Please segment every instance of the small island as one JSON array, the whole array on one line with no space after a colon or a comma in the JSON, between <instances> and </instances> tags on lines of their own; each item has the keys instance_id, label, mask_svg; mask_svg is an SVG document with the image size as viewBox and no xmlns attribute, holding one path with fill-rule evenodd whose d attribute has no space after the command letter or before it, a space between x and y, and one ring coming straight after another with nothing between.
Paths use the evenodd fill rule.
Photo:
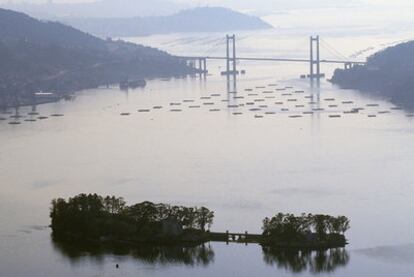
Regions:
<instances>
[{"instance_id":1,"label":"small island","mask_svg":"<svg viewBox=\"0 0 414 277\"><path fill-rule=\"evenodd\" d=\"M347 243L344 233L350 228L349 220L343 216L335 217L324 215L303 214L299 216L280 213L271 218L263 219L263 234L231 233L227 231L222 233L210 231L214 216L214 212L205 207L192 207L176 206L165 204L157 204L147 201L130 206L121 198L110 196L103 197L96 194L81 194L67 200L61 198L53 200L50 213L52 233L54 239L59 241L90 242L101 244L120 244L134 246L145 244L166 245L196 245L211 241L217 241L241 243L256 243L267 249L279 248L288 249L306 249L313 250L337 248L344 247Z\"/></svg>"},{"instance_id":2,"label":"small island","mask_svg":"<svg viewBox=\"0 0 414 277\"><path fill-rule=\"evenodd\" d=\"M156 204L146 201L128 207L123 199L112 196L103 197L96 194L81 194L68 200L60 199L53 200L50 214L52 231L55 239L109 243L136 244L145 243L168 244L193 243L201 243L209 240L207 230L213 222L214 213L206 208L175 206L164 204Z\"/></svg>"}]
</instances>

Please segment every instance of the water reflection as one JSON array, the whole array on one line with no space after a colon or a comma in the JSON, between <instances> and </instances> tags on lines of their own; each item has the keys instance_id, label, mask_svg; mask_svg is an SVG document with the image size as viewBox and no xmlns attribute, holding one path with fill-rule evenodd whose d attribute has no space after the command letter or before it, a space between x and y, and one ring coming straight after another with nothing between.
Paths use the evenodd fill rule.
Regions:
<instances>
[{"instance_id":1,"label":"water reflection","mask_svg":"<svg viewBox=\"0 0 414 277\"><path fill-rule=\"evenodd\" d=\"M103 263L106 255L128 256L138 260L144 263L156 265L170 265L175 264L189 266L207 266L213 262L215 254L212 248L209 244L178 246L174 245L170 246L162 246L142 245L133 247L122 245L105 245L105 246L94 244L77 244L59 241L57 240L53 240L54 249L68 259L73 263L81 262L86 257L92 258L97 262Z\"/></svg>"},{"instance_id":2,"label":"water reflection","mask_svg":"<svg viewBox=\"0 0 414 277\"><path fill-rule=\"evenodd\" d=\"M321 273L329 273L333 272L339 268L344 267L349 263L350 257L348 252L344 248L340 248L328 250L313 251L309 250L302 251L298 250L287 250L269 247L263 247L264 261L269 265L275 266L279 269L283 269L290 272L299 273L306 271L316 274Z\"/></svg>"}]
</instances>

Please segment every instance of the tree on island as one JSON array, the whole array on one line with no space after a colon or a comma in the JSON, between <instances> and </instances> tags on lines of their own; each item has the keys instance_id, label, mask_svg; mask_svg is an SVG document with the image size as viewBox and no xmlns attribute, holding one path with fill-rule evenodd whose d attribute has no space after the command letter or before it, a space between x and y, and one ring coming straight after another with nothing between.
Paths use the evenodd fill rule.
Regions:
<instances>
[{"instance_id":1,"label":"tree on island","mask_svg":"<svg viewBox=\"0 0 414 277\"><path fill-rule=\"evenodd\" d=\"M123 198L118 198L114 196L109 196L103 197L96 194L81 194L67 200L61 198L53 200L50 213L52 230L54 235L58 237L78 239L99 239L103 238L139 240L141 241L162 239L169 236L177 236L177 233L171 234L165 233L165 224L173 222L186 232L185 233L201 234L205 232L206 226L210 227L213 222L214 213L205 207L199 208L195 207L173 206L166 204L156 204L148 201L136 204L131 206L127 206Z\"/></svg>"},{"instance_id":2,"label":"tree on island","mask_svg":"<svg viewBox=\"0 0 414 277\"><path fill-rule=\"evenodd\" d=\"M328 215L323 215L303 214L300 216L296 216L292 214L277 213L273 218L265 218L263 221L263 236L271 240L286 241L286 242L299 241L316 241L314 240L322 241L331 239L344 239L342 235L350 228L350 222L348 218L344 216L335 217Z\"/></svg>"}]
</instances>

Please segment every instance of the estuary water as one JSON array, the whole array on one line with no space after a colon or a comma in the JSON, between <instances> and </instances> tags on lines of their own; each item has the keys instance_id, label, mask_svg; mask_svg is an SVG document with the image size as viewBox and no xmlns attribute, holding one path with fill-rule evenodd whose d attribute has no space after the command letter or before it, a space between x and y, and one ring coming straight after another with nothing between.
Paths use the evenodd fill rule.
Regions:
<instances>
[{"instance_id":1,"label":"estuary water","mask_svg":"<svg viewBox=\"0 0 414 277\"><path fill-rule=\"evenodd\" d=\"M414 119L410 111L400 109L393 103L355 91L339 89L323 79L320 83L299 79L299 75L308 73L308 64L248 62L237 65L247 73L229 81L219 73L224 69L224 62L214 61L208 63L210 75L175 79L150 79L146 88L122 91L116 87L102 88L78 92L73 100L6 111L0 117L8 118L0 122L0 276L287 276L408 276L414 273L414 219L412 213L414 206ZM271 253L263 251L260 246L213 243L193 248L168 248L125 250L85 249L57 244L51 241L48 214L51 199L89 192L122 196L129 204L147 200L182 205L203 205L215 211L214 231L260 232L262 219L278 212L302 213L307 212L349 216L352 227L347 235L350 243L346 248L322 253ZM239 56L286 57L307 57L309 29L284 27L269 31L237 33ZM404 31L384 35L365 27L353 37L339 28L335 32L329 28L321 29L323 41L322 57L363 59L371 52L396 41L408 39L411 34ZM183 34L127 39L183 55L224 55L224 34ZM323 64L322 71L330 77L334 67ZM18 113L22 118L8 119ZM21 125L7 124L17 120Z\"/></svg>"}]
</instances>

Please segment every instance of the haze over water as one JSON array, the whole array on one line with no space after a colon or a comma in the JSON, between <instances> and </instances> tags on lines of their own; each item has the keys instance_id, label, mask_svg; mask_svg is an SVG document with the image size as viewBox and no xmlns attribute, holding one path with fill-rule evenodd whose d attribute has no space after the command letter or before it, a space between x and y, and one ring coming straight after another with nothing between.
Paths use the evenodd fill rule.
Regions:
<instances>
[{"instance_id":1,"label":"haze over water","mask_svg":"<svg viewBox=\"0 0 414 277\"><path fill-rule=\"evenodd\" d=\"M51 242L48 216L50 200L56 197L69 197L82 192L92 192L122 196L130 203L147 200L187 205L204 205L215 211L213 230L260 232L261 220L277 212L342 214L350 217L352 226L348 234L350 262L332 272L332 276L407 276L413 273L414 247L412 215L414 190L414 177L411 166L414 161L414 120L406 115L410 112L390 109L395 106L383 99L374 99L357 92L341 90L322 80L319 87L297 77L308 70L308 64L241 63L238 68L247 69L247 75L238 77L237 88L239 99L228 93L226 79L218 75L223 62L213 62L208 65L212 75L206 79L194 78L149 81L146 88L124 92L115 87L78 92L75 101L37 106L40 115L63 113L64 117L12 126L0 121L0 272L6 276L204 276L285 276L298 275L289 270L265 263L260 246L229 245L213 243L214 259L205 266L190 266L177 263L149 263L128 255L114 255L70 257ZM303 28L283 28L270 31L237 34L239 56L306 57L310 30ZM133 38L129 40L161 48L175 54L199 54L224 55L224 44L219 42L225 34L188 34ZM380 49L383 44L410 38L411 33L403 31L390 34L372 33L367 26L358 33L326 28L320 31L323 40L347 56L370 47ZM261 98L266 102L254 104L269 106L259 111L250 111L250 107L228 108L228 103L241 104ZM303 111L310 111L314 105L327 110L304 116ZM354 107L367 108L359 114L342 114ZM182 112L171 112L171 103L181 102ZM200 108L192 109L183 100L193 100ZM330 77L333 67L324 65L321 69ZM314 276L309 267L298 276ZM308 95L314 95L317 103L309 105ZM331 53L322 51L322 58L336 57ZM138 113L137 109L151 109L150 113ZM114 263L120 263L121 271L114 270ZM23 108L19 112L26 115L30 108ZM369 52L352 59L363 59ZM162 110L153 110L153 106L163 106ZM341 118L330 118L332 114L340 114ZM267 95L261 92L270 90L275 93ZM295 94L294 90L303 90L304 94ZM284 101L282 106L275 105L276 101ZM213 101L213 107L202 105ZM128 111L131 116L119 116ZM285 91L275 90L292 86ZM294 99L298 101L290 103L286 99ZM366 107L374 103L380 107ZM289 91L293 96L282 96ZM209 109L221 109L215 113ZM390 114L378 114L388 110ZM301 114L301 118L289 117ZM351 106L343 101L352 101Z\"/></svg>"}]
</instances>

